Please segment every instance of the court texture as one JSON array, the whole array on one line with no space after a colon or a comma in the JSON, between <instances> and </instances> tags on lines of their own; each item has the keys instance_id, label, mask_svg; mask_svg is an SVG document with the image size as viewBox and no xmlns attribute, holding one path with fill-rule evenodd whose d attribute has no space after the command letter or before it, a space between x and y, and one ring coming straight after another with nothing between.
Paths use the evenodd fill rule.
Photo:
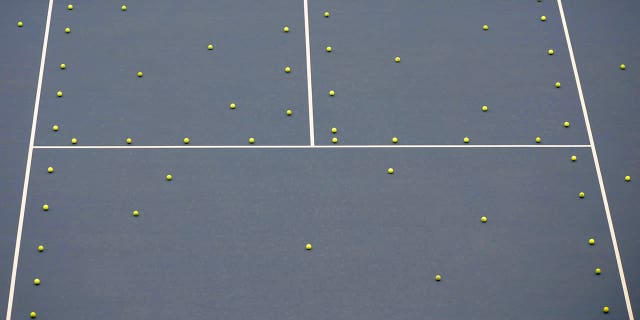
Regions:
<instances>
[{"instance_id":1,"label":"court texture","mask_svg":"<svg viewBox=\"0 0 640 320\"><path fill-rule=\"evenodd\" d=\"M640 308L640 141L640 2L628 0L269 0L147 0L115 1L5 0L0 11L0 314L8 320L31 319L297 319L311 320L442 319L634 319Z\"/></svg>"}]
</instances>

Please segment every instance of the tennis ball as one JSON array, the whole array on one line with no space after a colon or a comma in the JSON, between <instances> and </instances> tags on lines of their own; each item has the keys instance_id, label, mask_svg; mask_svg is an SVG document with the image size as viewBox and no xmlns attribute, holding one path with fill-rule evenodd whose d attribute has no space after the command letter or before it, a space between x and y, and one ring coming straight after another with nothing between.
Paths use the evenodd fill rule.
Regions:
<instances>
[{"instance_id":1,"label":"tennis ball","mask_svg":"<svg viewBox=\"0 0 640 320\"><path fill-rule=\"evenodd\" d=\"M326 11L324 13L324 17L329 17L330 16L330 12Z\"/></svg>"},{"instance_id":2,"label":"tennis ball","mask_svg":"<svg viewBox=\"0 0 640 320\"><path fill-rule=\"evenodd\" d=\"M236 108L236 104L235 103L231 103L229 106L230 109L235 109Z\"/></svg>"},{"instance_id":3,"label":"tennis ball","mask_svg":"<svg viewBox=\"0 0 640 320\"><path fill-rule=\"evenodd\" d=\"M35 286L36 285L40 285L41 281L39 280L41 279L35 278L33 282Z\"/></svg>"},{"instance_id":4,"label":"tennis ball","mask_svg":"<svg viewBox=\"0 0 640 320\"><path fill-rule=\"evenodd\" d=\"M184 144L189 144L190 140L188 137L185 137L183 140Z\"/></svg>"},{"instance_id":5,"label":"tennis ball","mask_svg":"<svg viewBox=\"0 0 640 320\"><path fill-rule=\"evenodd\" d=\"M561 87L561 83L560 82L556 82L555 85L556 88L560 88Z\"/></svg>"},{"instance_id":6,"label":"tennis ball","mask_svg":"<svg viewBox=\"0 0 640 320\"><path fill-rule=\"evenodd\" d=\"M126 11L127 10L127 6L126 5L122 5L121 8L122 11Z\"/></svg>"},{"instance_id":7,"label":"tennis ball","mask_svg":"<svg viewBox=\"0 0 640 320\"><path fill-rule=\"evenodd\" d=\"M327 51L325 52L332 52L332 47L331 46L327 46L325 50Z\"/></svg>"},{"instance_id":8,"label":"tennis ball","mask_svg":"<svg viewBox=\"0 0 640 320\"><path fill-rule=\"evenodd\" d=\"M569 127L570 126L570 122L567 121L563 123L564 127Z\"/></svg>"},{"instance_id":9,"label":"tennis ball","mask_svg":"<svg viewBox=\"0 0 640 320\"><path fill-rule=\"evenodd\" d=\"M392 139L392 143L398 143L398 141L399 141L397 137L393 137Z\"/></svg>"},{"instance_id":10,"label":"tennis ball","mask_svg":"<svg viewBox=\"0 0 640 320\"><path fill-rule=\"evenodd\" d=\"M487 112L488 110L488 106L484 105L486 106L482 106L482 110L483 112Z\"/></svg>"},{"instance_id":11,"label":"tennis ball","mask_svg":"<svg viewBox=\"0 0 640 320\"><path fill-rule=\"evenodd\" d=\"M143 77L143 72L139 71L138 73L137 71L137 76L139 77Z\"/></svg>"},{"instance_id":12,"label":"tennis ball","mask_svg":"<svg viewBox=\"0 0 640 320\"><path fill-rule=\"evenodd\" d=\"M138 217L139 215L139 211L138 210L134 210L132 213L132 214L134 217Z\"/></svg>"},{"instance_id":13,"label":"tennis ball","mask_svg":"<svg viewBox=\"0 0 640 320\"><path fill-rule=\"evenodd\" d=\"M549 55L553 55L554 54L554 50L553 49L549 49L548 52Z\"/></svg>"},{"instance_id":14,"label":"tennis ball","mask_svg":"<svg viewBox=\"0 0 640 320\"><path fill-rule=\"evenodd\" d=\"M72 138L71 141L72 144L77 144L78 140L76 138Z\"/></svg>"},{"instance_id":15,"label":"tennis ball","mask_svg":"<svg viewBox=\"0 0 640 320\"><path fill-rule=\"evenodd\" d=\"M58 131L59 130L59 126L57 125L53 125L52 128L53 131Z\"/></svg>"},{"instance_id":16,"label":"tennis ball","mask_svg":"<svg viewBox=\"0 0 640 320\"><path fill-rule=\"evenodd\" d=\"M626 69L626 65L625 64L621 64L620 67L621 70L625 70Z\"/></svg>"},{"instance_id":17,"label":"tennis ball","mask_svg":"<svg viewBox=\"0 0 640 320\"><path fill-rule=\"evenodd\" d=\"M435 277L436 282L437 281L441 281L442 278L441 275L437 274Z\"/></svg>"},{"instance_id":18,"label":"tennis ball","mask_svg":"<svg viewBox=\"0 0 640 320\"><path fill-rule=\"evenodd\" d=\"M169 181L171 181L173 177L172 176L171 174L167 174L166 176L166 180Z\"/></svg>"},{"instance_id":19,"label":"tennis ball","mask_svg":"<svg viewBox=\"0 0 640 320\"><path fill-rule=\"evenodd\" d=\"M47 172L49 173L53 173L54 172L54 168L52 167L48 167Z\"/></svg>"},{"instance_id":20,"label":"tennis ball","mask_svg":"<svg viewBox=\"0 0 640 320\"><path fill-rule=\"evenodd\" d=\"M601 273L601 269L600 268L596 268L595 270L595 274L598 275L602 274Z\"/></svg>"},{"instance_id":21,"label":"tennis ball","mask_svg":"<svg viewBox=\"0 0 640 320\"><path fill-rule=\"evenodd\" d=\"M397 63L401 62L401 58L398 56L397 55L394 59L395 62Z\"/></svg>"},{"instance_id":22,"label":"tennis ball","mask_svg":"<svg viewBox=\"0 0 640 320\"><path fill-rule=\"evenodd\" d=\"M291 109L287 109L286 111L286 115L289 116L290 116L294 113L293 112Z\"/></svg>"},{"instance_id":23,"label":"tennis ball","mask_svg":"<svg viewBox=\"0 0 640 320\"><path fill-rule=\"evenodd\" d=\"M289 28L288 26L284 26L283 28L283 32L288 33L290 29Z\"/></svg>"},{"instance_id":24,"label":"tennis ball","mask_svg":"<svg viewBox=\"0 0 640 320\"><path fill-rule=\"evenodd\" d=\"M331 133L336 134L338 131L338 129L334 127L332 128L331 129Z\"/></svg>"},{"instance_id":25,"label":"tennis ball","mask_svg":"<svg viewBox=\"0 0 640 320\"><path fill-rule=\"evenodd\" d=\"M334 137L331 139L332 143L337 144L338 142L338 138L336 137Z\"/></svg>"},{"instance_id":26,"label":"tennis ball","mask_svg":"<svg viewBox=\"0 0 640 320\"><path fill-rule=\"evenodd\" d=\"M37 248L37 249L39 252L43 252L45 248L43 245L39 245Z\"/></svg>"},{"instance_id":27,"label":"tennis ball","mask_svg":"<svg viewBox=\"0 0 640 320\"><path fill-rule=\"evenodd\" d=\"M334 96L335 94L336 93L332 90L329 91L329 96Z\"/></svg>"},{"instance_id":28,"label":"tennis ball","mask_svg":"<svg viewBox=\"0 0 640 320\"><path fill-rule=\"evenodd\" d=\"M585 197L585 193L584 192L580 192L579 195L580 198L584 198Z\"/></svg>"},{"instance_id":29,"label":"tennis ball","mask_svg":"<svg viewBox=\"0 0 640 320\"><path fill-rule=\"evenodd\" d=\"M464 143L469 143L470 142L470 138L466 137L464 137L463 140Z\"/></svg>"},{"instance_id":30,"label":"tennis ball","mask_svg":"<svg viewBox=\"0 0 640 320\"><path fill-rule=\"evenodd\" d=\"M64 33L70 33L71 31L72 30L68 27L67 28L66 27L64 31L66 32Z\"/></svg>"},{"instance_id":31,"label":"tennis ball","mask_svg":"<svg viewBox=\"0 0 640 320\"><path fill-rule=\"evenodd\" d=\"M37 313L33 311L31 312L30 313L30 317L32 318L36 318L37 317Z\"/></svg>"},{"instance_id":32,"label":"tennis ball","mask_svg":"<svg viewBox=\"0 0 640 320\"><path fill-rule=\"evenodd\" d=\"M625 176L624 180L627 182L631 181L631 176Z\"/></svg>"},{"instance_id":33,"label":"tennis ball","mask_svg":"<svg viewBox=\"0 0 640 320\"><path fill-rule=\"evenodd\" d=\"M544 22L545 21L547 20L547 17L543 15L543 16L540 17L540 20Z\"/></svg>"},{"instance_id":34,"label":"tennis ball","mask_svg":"<svg viewBox=\"0 0 640 320\"><path fill-rule=\"evenodd\" d=\"M60 64L60 69L64 69L62 70L66 69L66 64L62 63L64 64Z\"/></svg>"},{"instance_id":35,"label":"tennis ball","mask_svg":"<svg viewBox=\"0 0 640 320\"><path fill-rule=\"evenodd\" d=\"M305 249L308 250L312 250L313 247L312 246L309 242L307 245L306 243Z\"/></svg>"},{"instance_id":36,"label":"tennis ball","mask_svg":"<svg viewBox=\"0 0 640 320\"><path fill-rule=\"evenodd\" d=\"M62 91L58 91L57 93L57 97L62 97L63 96L63 92Z\"/></svg>"},{"instance_id":37,"label":"tennis ball","mask_svg":"<svg viewBox=\"0 0 640 320\"><path fill-rule=\"evenodd\" d=\"M72 4L69 4L67 7L68 10L73 10L73 8L74 8Z\"/></svg>"},{"instance_id":38,"label":"tennis ball","mask_svg":"<svg viewBox=\"0 0 640 320\"><path fill-rule=\"evenodd\" d=\"M603 313L609 313L610 310L608 306L604 306L603 309Z\"/></svg>"},{"instance_id":39,"label":"tennis ball","mask_svg":"<svg viewBox=\"0 0 640 320\"><path fill-rule=\"evenodd\" d=\"M255 143L255 139L252 137L250 137L249 140L249 144L254 144Z\"/></svg>"},{"instance_id":40,"label":"tennis ball","mask_svg":"<svg viewBox=\"0 0 640 320\"><path fill-rule=\"evenodd\" d=\"M215 47L211 44L209 44L207 48L209 50L213 50L214 48Z\"/></svg>"},{"instance_id":41,"label":"tennis ball","mask_svg":"<svg viewBox=\"0 0 640 320\"><path fill-rule=\"evenodd\" d=\"M23 22L22 21L18 21L17 24L18 27L23 27Z\"/></svg>"},{"instance_id":42,"label":"tennis ball","mask_svg":"<svg viewBox=\"0 0 640 320\"><path fill-rule=\"evenodd\" d=\"M126 138L126 142L127 144L131 144L132 142L132 138Z\"/></svg>"},{"instance_id":43,"label":"tennis ball","mask_svg":"<svg viewBox=\"0 0 640 320\"><path fill-rule=\"evenodd\" d=\"M577 160L577 156L573 155L571 157L571 161L576 161Z\"/></svg>"},{"instance_id":44,"label":"tennis ball","mask_svg":"<svg viewBox=\"0 0 640 320\"><path fill-rule=\"evenodd\" d=\"M483 25L483 30L487 31L489 28L489 26L487 25Z\"/></svg>"},{"instance_id":45,"label":"tennis ball","mask_svg":"<svg viewBox=\"0 0 640 320\"><path fill-rule=\"evenodd\" d=\"M291 69L288 65L287 68L286 66L284 70L285 72L286 73L290 73L291 71Z\"/></svg>"},{"instance_id":46,"label":"tennis ball","mask_svg":"<svg viewBox=\"0 0 640 320\"><path fill-rule=\"evenodd\" d=\"M481 218L481 222L484 223L486 223L488 220L486 216L482 216Z\"/></svg>"},{"instance_id":47,"label":"tennis ball","mask_svg":"<svg viewBox=\"0 0 640 320\"><path fill-rule=\"evenodd\" d=\"M49 209L49 208L48 204L44 204L42 207L43 211L48 211Z\"/></svg>"},{"instance_id":48,"label":"tennis ball","mask_svg":"<svg viewBox=\"0 0 640 320\"><path fill-rule=\"evenodd\" d=\"M388 168L387 172L389 173L387 174L393 174L394 173L394 169L392 168Z\"/></svg>"},{"instance_id":49,"label":"tennis ball","mask_svg":"<svg viewBox=\"0 0 640 320\"><path fill-rule=\"evenodd\" d=\"M536 137L535 140L536 143L541 143L542 140L541 137Z\"/></svg>"},{"instance_id":50,"label":"tennis ball","mask_svg":"<svg viewBox=\"0 0 640 320\"><path fill-rule=\"evenodd\" d=\"M595 243L595 239L592 238L588 240L588 242L590 245L594 245Z\"/></svg>"}]
</instances>

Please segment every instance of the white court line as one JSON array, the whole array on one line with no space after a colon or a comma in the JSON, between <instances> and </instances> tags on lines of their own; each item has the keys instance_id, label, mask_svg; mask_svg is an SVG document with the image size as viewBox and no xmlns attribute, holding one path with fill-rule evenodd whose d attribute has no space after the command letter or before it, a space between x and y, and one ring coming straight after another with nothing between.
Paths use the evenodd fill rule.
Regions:
<instances>
[{"instance_id":1,"label":"white court line","mask_svg":"<svg viewBox=\"0 0 640 320\"><path fill-rule=\"evenodd\" d=\"M310 145L315 146L314 120L313 115L313 105L312 88L311 67L310 44L309 18L308 9L308 0L304 0L304 10L305 18L304 16L305 28L306 54L307 81L308 96L309 116L309 123Z\"/></svg>"},{"instance_id":2,"label":"white court line","mask_svg":"<svg viewBox=\"0 0 640 320\"><path fill-rule=\"evenodd\" d=\"M614 228L603 179L596 150L595 144L591 128L580 80L571 42L566 20L562 4L562 0L557 0L569 52L571 62L575 79L577 84L577 88L582 109L586 125L588 135L597 175L607 220L619 273L629 318L630 320L634 320L634 318L627 286Z\"/></svg>"},{"instance_id":3,"label":"white court line","mask_svg":"<svg viewBox=\"0 0 640 320\"><path fill-rule=\"evenodd\" d=\"M23 188L16 240L11 278L8 301L6 316L6 320L11 320L14 295L21 241L26 204L30 175L36 129L38 113L39 109L41 92L46 55L49 35L50 24L53 4L53 0L49 0L48 10L44 36L41 59L34 108L30 138Z\"/></svg>"},{"instance_id":4,"label":"white court line","mask_svg":"<svg viewBox=\"0 0 640 320\"><path fill-rule=\"evenodd\" d=\"M312 146L306 145L216 145L173 145L159 146L145 145L91 146L80 146L76 145L70 146L34 146L34 149L351 149L358 148L362 149L369 148L373 149L377 148L400 149L415 148L413 149L428 148L472 149L485 148L529 148L533 149L540 148L589 148L591 145L468 145L459 144L461 145L316 145Z\"/></svg>"}]
</instances>

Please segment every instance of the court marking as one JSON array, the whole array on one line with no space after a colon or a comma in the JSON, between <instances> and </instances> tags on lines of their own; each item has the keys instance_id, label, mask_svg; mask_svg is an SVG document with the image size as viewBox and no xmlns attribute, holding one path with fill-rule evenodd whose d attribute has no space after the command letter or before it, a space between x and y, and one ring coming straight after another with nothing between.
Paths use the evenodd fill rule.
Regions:
<instances>
[{"instance_id":1,"label":"court marking","mask_svg":"<svg viewBox=\"0 0 640 320\"><path fill-rule=\"evenodd\" d=\"M23 227L26 203L27 198L30 175L32 159L34 147L38 113L39 109L44 70L49 34L50 25L53 5L53 0L49 0L49 3L45 28L40 66L37 85L30 137L26 166L18 225L12 270L6 316L6 320L11 320L13 301L17 272Z\"/></svg>"},{"instance_id":2,"label":"court marking","mask_svg":"<svg viewBox=\"0 0 640 320\"><path fill-rule=\"evenodd\" d=\"M471 149L486 148L590 148L590 145L472 145L468 144L464 145L458 145L312 145L219 145L141 145L137 146L133 145L124 145L118 146L112 145L96 146L98 145L88 146L80 146L76 145L68 146L34 146L34 149L339 149L390 148L401 148L399 149L413 148L417 149L422 148L440 148L463 149L467 148Z\"/></svg>"},{"instance_id":3,"label":"court marking","mask_svg":"<svg viewBox=\"0 0 640 320\"><path fill-rule=\"evenodd\" d=\"M595 167L607 220L617 264L628 314L630 320L634 320L634 318L627 286L621 259L611 215L603 179L600 167L594 140L587 111L586 105L575 59L562 3L562 0L557 0L565 36L567 42L569 53L577 88L586 126Z\"/></svg>"},{"instance_id":4,"label":"court marking","mask_svg":"<svg viewBox=\"0 0 640 320\"><path fill-rule=\"evenodd\" d=\"M304 11L305 33L306 57L307 79L308 100L309 126L310 142L310 146L314 146L315 144L314 119L313 116L313 105L312 88L311 67L310 44L309 18L308 9L308 0L304 0Z\"/></svg>"}]
</instances>

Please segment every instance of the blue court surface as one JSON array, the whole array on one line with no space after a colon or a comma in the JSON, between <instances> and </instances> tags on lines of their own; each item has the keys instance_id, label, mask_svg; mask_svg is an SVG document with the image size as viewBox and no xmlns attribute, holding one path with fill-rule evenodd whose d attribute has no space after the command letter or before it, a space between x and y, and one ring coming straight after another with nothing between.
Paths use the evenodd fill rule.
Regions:
<instances>
[{"instance_id":1,"label":"blue court surface","mask_svg":"<svg viewBox=\"0 0 640 320\"><path fill-rule=\"evenodd\" d=\"M636 177L640 177L640 92L640 3L626 0L340 1L335 0L211 1L110 1L8 0L0 13L0 100L2 120L0 150L0 312L8 320L31 319L633 319L640 305L640 200Z\"/></svg>"}]
</instances>

